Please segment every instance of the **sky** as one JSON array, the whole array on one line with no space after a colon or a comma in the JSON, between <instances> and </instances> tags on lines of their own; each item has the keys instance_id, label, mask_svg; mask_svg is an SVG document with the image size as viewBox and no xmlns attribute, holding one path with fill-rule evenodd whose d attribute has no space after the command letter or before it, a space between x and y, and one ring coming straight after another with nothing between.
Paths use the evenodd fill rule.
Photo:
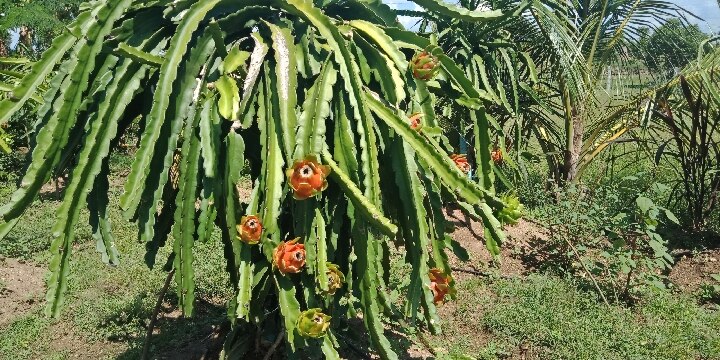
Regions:
<instances>
[{"instance_id":1,"label":"sky","mask_svg":"<svg viewBox=\"0 0 720 360\"><path fill-rule=\"evenodd\" d=\"M693 22L698 24L703 31L708 32L716 32L720 31L720 7L717 0L674 0L675 3L699 17L703 18L703 20L693 19L689 19Z\"/></svg>"},{"instance_id":2,"label":"sky","mask_svg":"<svg viewBox=\"0 0 720 360\"><path fill-rule=\"evenodd\" d=\"M719 0L671 0L676 4L687 10L701 19L688 16L690 22L698 24L703 31L708 33L715 32L720 32L720 6L718 3ZM387 0L384 2L394 8L410 10L421 10L421 7L407 0ZM401 17L401 22L408 28L412 28L414 23L416 22L413 18ZM11 35L11 48L16 45L18 38L18 34L14 31Z\"/></svg>"},{"instance_id":3,"label":"sky","mask_svg":"<svg viewBox=\"0 0 720 360\"><path fill-rule=\"evenodd\" d=\"M720 6L717 0L670 0L674 3L703 19L698 19L688 15L688 20L692 23L697 23L704 32L720 32ZM384 1L391 6L399 9L416 10L422 10L419 6L407 0L388 0ZM413 18L401 17L401 21L406 27L410 28L415 22Z\"/></svg>"}]
</instances>

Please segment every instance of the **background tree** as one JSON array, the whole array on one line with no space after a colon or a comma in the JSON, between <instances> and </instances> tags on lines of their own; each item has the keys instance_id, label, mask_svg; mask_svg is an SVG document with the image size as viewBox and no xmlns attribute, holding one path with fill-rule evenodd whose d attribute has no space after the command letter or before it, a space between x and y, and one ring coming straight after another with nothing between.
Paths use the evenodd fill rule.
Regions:
<instances>
[{"instance_id":1,"label":"background tree","mask_svg":"<svg viewBox=\"0 0 720 360\"><path fill-rule=\"evenodd\" d=\"M0 54L0 56L5 56L12 51L16 51L25 56L35 57L42 53L49 46L52 39L61 33L67 24L78 15L82 0L0 0L0 7L2 14L0 18L0 52L4 50L6 55ZM15 33L18 38L17 47L10 50L11 32Z\"/></svg>"},{"instance_id":2,"label":"background tree","mask_svg":"<svg viewBox=\"0 0 720 360\"><path fill-rule=\"evenodd\" d=\"M701 30L697 24L685 24L680 18L671 18L653 31L647 27L639 28L640 38L638 42L637 56L644 61L650 72L660 72L668 77L673 76L690 62L697 58L699 46L710 36Z\"/></svg>"}]
</instances>

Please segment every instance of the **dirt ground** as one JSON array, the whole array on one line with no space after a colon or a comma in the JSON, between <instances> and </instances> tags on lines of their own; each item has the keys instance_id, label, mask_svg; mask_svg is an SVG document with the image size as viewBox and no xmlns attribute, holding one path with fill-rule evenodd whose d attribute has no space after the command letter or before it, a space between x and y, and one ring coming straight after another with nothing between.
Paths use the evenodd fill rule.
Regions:
<instances>
[{"instance_id":1,"label":"dirt ground","mask_svg":"<svg viewBox=\"0 0 720 360\"><path fill-rule=\"evenodd\" d=\"M714 283L714 280L709 276L720 273L720 250L712 250L700 253L694 256L683 256L675 261L676 263L671 272L669 277L671 281L680 291L688 293L693 293L699 290L702 284Z\"/></svg>"},{"instance_id":2,"label":"dirt ground","mask_svg":"<svg viewBox=\"0 0 720 360\"><path fill-rule=\"evenodd\" d=\"M30 264L26 262L8 258L4 258L0 260L0 328L12 322L12 320L26 313L32 309L36 303L40 302L44 297L44 277L46 270L38 265Z\"/></svg>"},{"instance_id":3,"label":"dirt ground","mask_svg":"<svg viewBox=\"0 0 720 360\"><path fill-rule=\"evenodd\" d=\"M470 259L467 263L450 254L451 265L454 270L454 279L458 285L473 278L488 276L519 277L533 271L533 266L523 259L523 254L548 238L547 230L531 221L521 220L517 225L506 228L507 240L503 245L498 268L493 270L490 265L494 260L485 247L482 224L465 218L459 210L448 212L447 219L456 226L452 237L469 252ZM12 320L37 308L43 300L46 267L10 258L0 258L0 327L9 324ZM484 314L483 301L466 300L446 303L438 309L440 317L456 324L467 324L466 328L460 326L450 332L437 337L420 334L416 337L420 343L403 342L410 345L402 357L406 359L425 359L435 356L429 349L442 353L445 349L436 346L438 339L443 336L450 338L454 335L474 333L472 340L477 347L482 347L492 340L491 335L478 330L477 325ZM703 283L711 282L710 274L720 273L720 249L679 258L670 276L670 280L683 292L696 292ZM124 344L109 342L88 343L69 326L58 322L54 337L50 340L54 349L63 350L73 359L102 358L123 352ZM201 359L217 341L218 328L208 328L206 333L196 335L197 343L181 347L172 352L158 357L165 359ZM514 359L532 358L532 350L521 346L509 358ZM162 316L171 318L180 313L172 312ZM479 298L492 294L472 294L471 296Z\"/></svg>"}]
</instances>

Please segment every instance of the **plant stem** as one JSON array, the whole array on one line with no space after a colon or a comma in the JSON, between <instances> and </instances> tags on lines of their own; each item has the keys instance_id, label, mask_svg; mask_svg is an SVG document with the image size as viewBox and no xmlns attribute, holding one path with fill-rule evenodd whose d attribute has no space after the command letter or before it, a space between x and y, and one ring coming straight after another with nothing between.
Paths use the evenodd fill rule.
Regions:
<instances>
[{"instance_id":1,"label":"plant stem","mask_svg":"<svg viewBox=\"0 0 720 360\"><path fill-rule=\"evenodd\" d=\"M146 337L144 345L141 359L146 360L148 359L148 355L152 334L154 330L157 320L157 316L159 312L162 305L163 300L171 282L175 271L174 269L169 272L167 276L163 287L158 297L157 301L150 319L150 322L148 326Z\"/></svg>"},{"instance_id":2,"label":"plant stem","mask_svg":"<svg viewBox=\"0 0 720 360\"><path fill-rule=\"evenodd\" d=\"M623 298L630 300L629 296L630 284L633 272L633 271L637 265L634 267L632 267L629 271L627 275ZM631 260L635 261L636 245L636 238L632 235L630 236L631 252Z\"/></svg>"},{"instance_id":3,"label":"plant stem","mask_svg":"<svg viewBox=\"0 0 720 360\"><path fill-rule=\"evenodd\" d=\"M272 356L276 350L280 343L281 343L285 336L285 332L283 329L277 337L275 341L269 349L268 351L263 358L263 360L269 360Z\"/></svg>"},{"instance_id":4,"label":"plant stem","mask_svg":"<svg viewBox=\"0 0 720 360\"><path fill-rule=\"evenodd\" d=\"M563 237L568 246L570 247L583 268L590 278L602 299L605 304L609 307L610 305L605 296L598 283L593 275L587 267L583 261L578 251L567 238Z\"/></svg>"}]
</instances>

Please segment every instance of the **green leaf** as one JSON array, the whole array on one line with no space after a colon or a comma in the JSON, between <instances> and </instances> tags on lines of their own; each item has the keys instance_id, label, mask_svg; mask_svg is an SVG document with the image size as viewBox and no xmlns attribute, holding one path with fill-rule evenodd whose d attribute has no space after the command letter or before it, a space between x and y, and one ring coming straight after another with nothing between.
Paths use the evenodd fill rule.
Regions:
<instances>
[{"instance_id":1,"label":"green leaf","mask_svg":"<svg viewBox=\"0 0 720 360\"><path fill-rule=\"evenodd\" d=\"M346 195L369 223L388 236L393 237L397 234L398 228L392 223L390 219L386 218L378 208L367 198L363 195L361 191L352 181L349 177L332 158L331 154L326 149L323 153L323 160L330 167L332 171L330 175L332 179L336 181Z\"/></svg>"},{"instance_id":2,"label":"green leaf","mask_svg":"<svg viewBox=\"0 0 720 360\"><path fill-rule=\"evenodd\" d=\"M159 77L151 110L147 118L145 131L142 137L140 146L137 152L132 167L125 184L125 191L120 200L120 204L123 209L132 213L140 201L143 187L150 171L150 164L155 145L161 133L161 129L165 121L167 109L170 103L173 85L177 77L181 62L188 48L193 33L198 27L205 16L220 0L203 0L196 3L188 10L178 27L171 41L170 46L165 56L166 58L159 70Z\"/></svg>"},{"instance_id":3,"label":"green leaf","mask_svg":"<svg viewBox=\"0 0 720 360\"><path fill-rule=\"evenodd\" d=\"M240 115L243 116L249 112L251 101L255 94L257 80L261 72L265 57L268 51L268 47L262 38L258 33L253 33L251 36L255 43L253 50L250 56L250 63L248 67L246 76L243 84L241 102L239 108ZM253 120L246 117L242 124L245 129L251 125L249 120Z\"/></svg>"},{"instance_id":4,"label":"green leaf","mask_svg":"<svg viewBox=\"0 0 720 360\"><path fill-rule=\"evenodd\" d=\"M316 241L316 262L315 266L316 270L316 280L320 289L324 291L328 291L327 263L328 259L327 238L325 229L326 225L322 212L319 208L315 208L315 215L312 228L315 233Z\"/></svg>"},{"instance_id":5,"label":"green leaf","mask_svg":"<svg viewBox=\"0 0 720 360\"><path fill-rule=\"evenodd\" d=\"M300 305L296 297L296 290L291 280L286 276L277 274L274 276L278 291L278 296L281 313L282 313L285 327L287 341L290 345L293 352L296 350L295 338L296 334L296 324L301 312Z\"/></svg>"},{"instance_id":6,"label":"green leaf","mask_svg":"<svg viewBox=\"0 0 720 360\"><path fill-rule=\"evenodd\" d=\"M149 65L155 67L159 67L163 62L163 58L143 51L135 47L129 45L121 41L113 52L121 57L126 57L131 59L142 64Z\"/></svg>"},{"instance_id":7,"label":"green leaf","mask_svg":"<svg viewBox=\"0 0 720 360\"><path fill-rule=\"evenodd\" d=\"M96 241L96 250L101 254L102 260L105 263L116 267L119 263L119 255L115 245L115 240L111 228L111 221L107 209L109 202L108 194L109 188L109 181L108 176L110 171L107 157L105 159L102 170L98 177L94 186L88 197L89 222L93 230L93 237Z\"/></svg>"},{"instance_id":8,"label":"green leaf","mask_svg":"<svg viewBox=\"0 0 720 360\"><path fill-rule=\"evenodd\" d=\"M412 322L417 316L418 306L423 306L428 325L433 333L440 333L440 319L436 312L432 293L430 289L429 268L429 259L428 250L430 246L430 227L428 223L428 215L425 208L424 197L421 191L423 185L419 178L415 152L409 144L403 141L397 141L394 147L395 152L393 168L401 170L395 172L395 180L398 185L400 199L404 210L405 233L404 238L412 269L407 296L406 317L410 317Z\"/></svg>"},{"instance_id":9,"label":"green leaf","mask_svg":"<svg viewBox=\"0 0 720 360\"><path fill-rule=\"evenodd\" d=\"M235 46L228 53L228 54L223 61L223 73L228 74L232 73L238 70L247 61L250 56L249 52L241 50L239 47Z\"/></svg>"},{"instance_id":10,"label":"green leaf","mask_svg":"<svg viewBox=\"0 0 720 360\"><path fill-rule=\"evenodd\" d=\"M322 69L315 82L309 90L302 107L302 112L299 119L294 154L294 159L301 159L310 154L319 154L325 146L325 121L330 115L330 102L333 97L333 86L337 79L337 72L329 60L323 63Z\"/></svg>"},{"instance_id":11,"label":"green leaf","mask_svg":"<svg viewBox=\"0 0 720 360\"><path fill-rule=\"evenodd\" d=\"M275 57L275 69L274 73L276 77L275 82L278 100L276 106L278 112L280 117L280 131L282 135L282 141L286 155L289 158L295 149L296 108L297 100L297 75L294 40L289 28L268 24L271 31L272 45Z\"/></svg>"},{"instance_id":12,"label":"green leaf","mask_svg":"<svg viewBox=\"0 0 720 360\"><path fill-rule=\"evenodd\" d=\"M181 159L179 168L178 195L175 202L176 210L174 216L175 223L173 228L174 242L173 247L174 259L173 264L177 286L178 304L184 316L192 316L195 296L194 261L193 249L197 234L195 221L198 180L200 149L200 140L196 130L202 113L198 112L194 117L193 121L185 126L183 146L181 152Z\"/></svg>"},{"instance_id":13,"label":"green leaf","mask_svg":"<svg viewBox=\"0 0 720 360\"><path fill-rule=\"evenodd\" d=\"M369 108L381 119L389 126L395 130L400 136L412 146L417 153L440 177L447 186L455 191L469 202L473 204L477 204L486 201L496 208L501 209L504 207L501 201L469 180L454 164L449 156L438 154L436 149L440 146L433 146L428 139L421 136L414 130L410 128L409 121L400 119L395 113L375 98L372 94L366 93L366 102Z\"/></svg>"},{"instance_id":14,"label":"green leaf","mask_svg":"<svg viewBox=\"0 0 720 360\"><path fill-rule=\"evenodd\" d=\"M673 212L667 209L664 209L665 216L671 221L674 223L678 225L680 225L680 222Z\"/></svg>"},{"instance_id":15,"label":"green leaf","mask_svg":"<svg viewBox=\"0 0 720 360\"><path fill-rule=\"evenodd\" d=\"M264 235L267 239L263 240L263 250L268 260L272 262L272 250L279 244L281 235L278 220L281 211L280 206L283 197L284 167L285 163L283 159L277 119L273 117L272 97L275 91L272 77L268 76L270 71L267 63L264 72L264 83L260 90L262 108L265 114L258 113L259 122L264 123L260 126L261 138L261 146L263 150L263 167L261 175L261 182L264 187L265 200L261 208L263 209L262 220L264 227Z\"/></svg>"},{"instance_id":16,"label":"green leaf","mask_svg":"<svg viewBox=\"0 0 720 360\"><path fill-rule=\"evenodd\" d=\"M13 114L20 109L31 96L50 73L58 62L62 60L65 54L73 45L77 39L68 31L55 39L49 48L43 52L41 59L33 65L29 74L23 78L19 85L13 89L12 94L6 99L0 101L0 115L1 113L0 123L4 123L10 120ZM78 19L78 22L84 20Z\"/></svg>"},{"instance_id":17,"label":"green leaf","mask_svg":"<svg viewBox=\"0 0 720 360\"><path fill-rule=\"evenodd\" d=\"M218 108L221 116L230 120L239 120L240 102L240 98L239 89L235 80L231 77L227 75L223 75L215 83L219 93Z\"/></svg>"},{"instance_id":18,"label":"green leaf","mask_svg":"<svg viewBox=\"0 0 720 360\"><path fill-rule=\"evenodd\" d=\"M643 196L639 196L636 200L636 203L638 207L641 211L643 213L647 213L654 205L654 203L648 198Z\"/></svg>"},{"instance_id":19,"label":"green leaf","mask_svg":"<svg viewBox=\"0 0 720 360\"><path fill-rule=\"evenodd\" d=\"M178 75L177 84L173 87L175 95L171 97L167 112L163 115L165 119L161 126L157 141L152 146L152 151L147 155L151 157L150 169L161 169L149 173L141 187L140 200L131 200L139 205L136 212L140 228L140 239L145 243L155 238L155 225L159 206L164 199L171 166L174 158L177 154L177 145L186 119L193 120L199 104L194 100L194 94L205 86L204 77L199 84L197 77L208 58L214 51L214 43L209 35L203 35L198 41L188 55L186 61L177 69ZM132 207L125 209L125 216L131 219L134 212ZM147 126L142 136L147 136L149 131L155 131ZM133 166L138 165L138 158L133 161ZM152 95L157 98L157 91ZM128 189L127 181L124 189ZM174 203L170 197L169 202ZM121 207L123 199L121 195ZM162 203L168 205L167 201Z\"/></svg>"}]
</instances>

